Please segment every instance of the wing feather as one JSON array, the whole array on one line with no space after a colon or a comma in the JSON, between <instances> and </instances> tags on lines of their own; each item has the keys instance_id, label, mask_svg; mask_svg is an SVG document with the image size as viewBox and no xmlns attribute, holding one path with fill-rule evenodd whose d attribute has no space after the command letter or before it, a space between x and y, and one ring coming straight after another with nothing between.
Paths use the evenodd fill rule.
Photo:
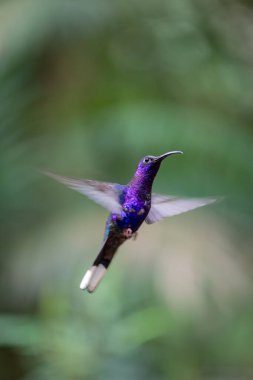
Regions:
<instances>
[{"instance_id":1,"label":"wing feather","mask_svg":"<svg viewBox=\"0 0 253 380\"><path fill-rule=\"evenodd\" d=\"M212 203L216 201L216 198L183 198L171 196L161 195L153 193L151 200L151 208L148 215L146 219L146 223L151 224L157 222L166 217L170 217L176 215L198 208Z\"/></svg>"},{"instance_id":2,"label":"wing feather","mask_svg":"<svg viewBox=\"0 0 253 380\"><path fill-rule=\"evenodd\" d=\"M51 172L43 172L43 173L59 182L80 193L87 196L89 198L107 209L112 213L121 213L121 206L119 200L119 188L122 188L122 185L116 184L114 183L102 182L90 180L73 178L57 175Z\"/></svg>"}]
</instances>

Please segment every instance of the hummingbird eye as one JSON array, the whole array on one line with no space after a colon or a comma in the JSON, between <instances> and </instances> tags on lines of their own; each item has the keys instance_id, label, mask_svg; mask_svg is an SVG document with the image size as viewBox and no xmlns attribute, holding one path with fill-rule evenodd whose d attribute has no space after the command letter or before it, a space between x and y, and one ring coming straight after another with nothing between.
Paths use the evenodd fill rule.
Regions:
<instances>
[{"instance_id":1,"label":"hummingbird eye","mask_svg":"<svg viewBox=\"0 0 253 380\"><path fill-rule=\"evenodd\" d=\"M147 164L153 161L154 160L150 157L146 157L143 159L143 163L146 164Z\"/></svg>"}]
</instances>

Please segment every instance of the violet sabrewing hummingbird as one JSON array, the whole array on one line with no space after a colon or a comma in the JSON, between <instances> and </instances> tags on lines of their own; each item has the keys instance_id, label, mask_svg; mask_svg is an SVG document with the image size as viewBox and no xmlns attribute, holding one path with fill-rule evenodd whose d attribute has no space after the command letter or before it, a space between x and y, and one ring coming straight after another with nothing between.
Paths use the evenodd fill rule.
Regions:
<instances>
[{"instance_id":1,"label":"violet sabrewing hummingbird","mask_svg":"<svg viewBox=\"0 0 253 380\"><path fill-rule=\"evenodd\" d=\"M85 195L110 211L110 214L106 222L103 244L101 249L93 264L85 274L80 284L80 288L91 293L95 290L106 272L119 246L127 240L131 238L136 238L138 229L144 221L149 224L155 223L164 218L180 214L211 203L217 200L214 198L181 198L173 196L161 195L152 192L152 184L162 162L165 158L175 154L181 154L184 152L178 151L171 151L159 156L154 156L148 155L141 159L134 175L130 182L126 185L88 180L70 178L57 175L50 172L43 172L47 175L75 190Z\"/></svg>"}]
</instances>

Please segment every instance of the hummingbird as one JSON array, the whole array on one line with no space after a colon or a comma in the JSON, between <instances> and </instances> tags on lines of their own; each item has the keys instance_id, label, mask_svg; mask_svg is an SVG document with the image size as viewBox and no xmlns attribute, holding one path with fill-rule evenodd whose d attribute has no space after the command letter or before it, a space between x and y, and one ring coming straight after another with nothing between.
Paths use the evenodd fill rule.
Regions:
<instances>
[{"instance_id":1,"label":"hummingbird","mask_svg":"<svg viewBox=\"0 0 253 380\"><path fill-rule=\"evenodd\" d=\"M86 290L90 293L94 292L107 270L112 261L119 246L131 238L136 239L138 230L144 221L148 224L152 224L159 221L164 218L176 215L207 205L216 201L216 198L182 198L174 196L163 195L152 193L152 186L161 164L166 158L176 154L182 154L182 151L171 151L158 156L147 155L139 161L137 168L133 177L127 185L123 185L115 183L103 182L86 179L79 179L61 176L50 172L43 172L48 176L76 191L88 197L111 212L106 222L103 243L100 251L92 265L86 272L80 284L80 290Z\"/></svg>"}]
</instances>

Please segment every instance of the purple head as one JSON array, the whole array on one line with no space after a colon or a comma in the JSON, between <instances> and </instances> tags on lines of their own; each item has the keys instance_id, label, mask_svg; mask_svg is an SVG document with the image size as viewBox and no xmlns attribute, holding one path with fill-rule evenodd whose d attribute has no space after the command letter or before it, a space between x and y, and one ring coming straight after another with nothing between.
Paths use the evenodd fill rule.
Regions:
<instances>
[{"instance_id":1,"label":"purple head","mask_svg":"<svg viewBox=\"0 0 253 380\"><path fill-rule=\"evenodd\" d=\"M166 153L159 156L146 156L140 160L136 171L135 176L140 177L144 177L149 176L154 178L158 171L160 167L162 161L167 157L174 154L183 154L183 152L181 151L171 151Z\"/></svg>"}]
</instances>

